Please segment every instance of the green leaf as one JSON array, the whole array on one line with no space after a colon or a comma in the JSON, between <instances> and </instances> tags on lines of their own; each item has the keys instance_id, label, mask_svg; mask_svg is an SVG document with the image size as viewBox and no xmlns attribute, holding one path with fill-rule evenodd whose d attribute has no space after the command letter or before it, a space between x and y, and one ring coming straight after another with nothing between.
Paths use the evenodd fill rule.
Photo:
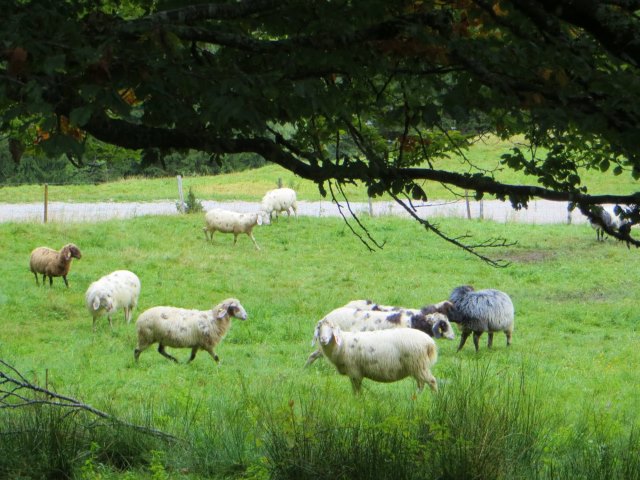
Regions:
<instances>
[{"instance_id":1,"label":"green leaf","mask_svg":"<svg viewBox=\"0 0 640 480\"><path fill-rule=\"evenodd\" d=\"M53 74L57 72L63 72L65 66L66 56L63 54L59 54L46 57L42 64L42 70L47 74Z\"/></svg>"},{"instance_id":2,"label":"green leaf","mask_svg":"<svg viewBox=\"0 0 640 480\"><path fill-rule=\"evenodd\" d=\"M87 123L91 117L94 109L90 106L82 106L84 107L79 107L72 110L69 117L71 124L78 127L81 127Z\"/></svg>"},{"instance_id":3,"label":"green leaf","mask_svg":"<svg viewBox=\"0 0 640 480\"><path fill-rule=\"evenodd\" d=\"M601 172L605 172L609 169L610 163L608 159L604 159L600 164L600 170Z\"/></svg>"},{"instance_id":4,"label":"green leaf","mask_svg":"<svg viewBox=\"0 0 640 480\"><path fill-rule=\"evenodd\" d=\"M623 171L623 168L619 165L614 168L613 173L615 176L619 176Z\"/></svg>"}]
</instances>

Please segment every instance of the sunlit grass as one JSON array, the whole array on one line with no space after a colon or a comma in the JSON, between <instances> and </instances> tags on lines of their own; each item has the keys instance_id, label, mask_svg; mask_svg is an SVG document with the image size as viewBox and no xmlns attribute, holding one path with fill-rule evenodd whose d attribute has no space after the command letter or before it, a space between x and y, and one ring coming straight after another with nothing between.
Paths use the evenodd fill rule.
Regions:
<instances>
[{"instance_id":1,"label":"sunlit grass","mask_svg":"<svg viewBox=\"0 0 640 480\"><path fill-rule=\"evenodd\" d=\"M317 185L299 177L277 165L271 164L261 168L214 176L187 177L183 179L183 189L186 194L191 187L199 200L229 201L234 200L259 201L266 191L281 185L295 189L300 200L318 201L322 198ZM96 185L49 185L49 201L71 202L136 201L173 200L178 199L178 183L175 177L153 179L133 178ZM482 137L464 156L454 155L446 159L435 159L434 168L463 173L481 172L509 184L538 185L537 179L525 176L522 172L515 172L500 164L501 155L517 143L517 139L512 142L501 141L493 137ZM604 173L592 170L580 172L584 183L588 188L589 193L597 194L608 193L626 194L638 191L638 183L627 173L615 177L610 171ZM44 195L43 185L24 185L16 187L0 187L0 202L16 203L23 202L42 202ZM454 199L454 193L437 182L425 181L423 186L430 200ZM343 190L351 201L365 201L367 197L366 189L361 185L349 185ZM454 188L453 192L459 195L465 192Z\"/></svg>"}]
</instances>

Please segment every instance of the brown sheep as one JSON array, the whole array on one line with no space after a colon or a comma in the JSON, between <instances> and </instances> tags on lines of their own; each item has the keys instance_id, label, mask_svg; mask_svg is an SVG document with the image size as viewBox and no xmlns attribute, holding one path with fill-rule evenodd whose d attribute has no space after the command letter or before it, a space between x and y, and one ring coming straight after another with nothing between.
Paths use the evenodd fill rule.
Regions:
<instances>
[{"instance_id":1,"label":"brown sheep","mask_svg":"<svg viewBox=\"0 0 640 480\"><path fill-rule=\"evenodd\" d=\"M71 243L63 246L59 252L47 247L38 247L31 252L30 263L30 269L35 276L37 285L39 285L38 277L38 273L43 274L43 286L48 275L49 281L51 287L53 277L62 277L67 287L69 286L66 276L69 272L71 262L73 258L81 259L81 253L76 245Z\"/></svg>"}]
</instances>

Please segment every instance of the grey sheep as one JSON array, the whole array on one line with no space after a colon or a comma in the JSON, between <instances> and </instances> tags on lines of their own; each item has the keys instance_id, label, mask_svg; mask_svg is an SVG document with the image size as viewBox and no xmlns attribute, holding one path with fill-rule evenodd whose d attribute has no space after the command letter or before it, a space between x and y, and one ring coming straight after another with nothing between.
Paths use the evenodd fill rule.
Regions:
<instances>
[{"instance_id":1,"label":"grey sheep","mask_svg":"<svg viewBox=\"0 0 640 480\"><path fill-rule=\"evenodd\" d=\"M78 247L74 243L69 243L57 251L47 247L40 247L36 248L31 252L30 261L30 271L34 274L37 285L39 285L38 274L43 274L42 283L44 286L47 275L51 287L53 277L62 277L66 286L70 287L67 278L73 258L81 259L81 253Z\"/></svg>"},{"instance_id":2,"label":"grey sheep","mask_svg":"<svg viewBox=\"0 0 640 480\"><path fill-rule=\"evenodd\" d=\"M510 297L502 291L491 289L475 291L471 285L456 287L452 292L449 299L453 306L446 314L451 322L458 323L462 331L458 352L462 349L468 337L472 332L476 353L479 349L479 339L483 332L488 332L488 348L492 347L494 333L500 331L506 333L507 347L511 345L512 334L514 327L514 308Z\"/></svg>"}]
</instances>

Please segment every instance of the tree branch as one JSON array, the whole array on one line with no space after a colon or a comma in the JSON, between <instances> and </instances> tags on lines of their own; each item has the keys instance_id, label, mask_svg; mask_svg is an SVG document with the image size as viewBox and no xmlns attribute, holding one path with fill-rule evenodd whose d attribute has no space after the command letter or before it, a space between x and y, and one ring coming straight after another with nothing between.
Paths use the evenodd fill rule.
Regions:
<instances>
[{"instance_id":1,"label":"tree branch","mask_svg":"<svg viewBox=\"0 0 640 480\"><path fill-rule=\"evenodd\" d=\"M15 377L0 370L0 409L9 409L20 408L35 405L48 405L56 407L85 411L101 418L109 420L141 432L174 441L178 439L174 436L155 429L123 421L107 413L97 409L74 398L58 394L50 390L36 385L30 382L13 366L0 359L0 366L14 373ZM21 391L27 391L27 395L22 394Z\"/></svg>"}]
</instances>

